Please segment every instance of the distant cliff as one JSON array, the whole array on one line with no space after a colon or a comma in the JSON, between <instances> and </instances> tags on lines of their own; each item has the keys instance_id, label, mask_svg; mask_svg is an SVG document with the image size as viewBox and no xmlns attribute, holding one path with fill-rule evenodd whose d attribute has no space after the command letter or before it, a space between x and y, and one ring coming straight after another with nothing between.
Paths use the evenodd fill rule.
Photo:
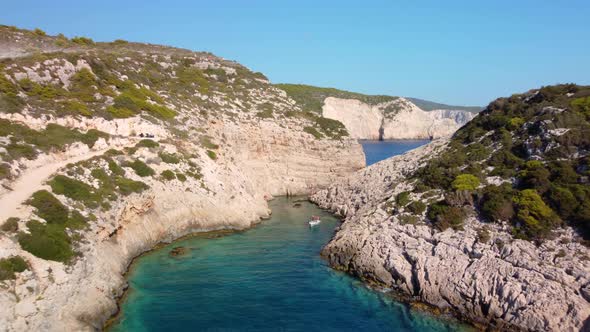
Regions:
<instances>
[{"instance_id":1,"label":"distant cliff","mask_svg":"<svg viewBox=\"0 0 590 332\"><path fill-rule=\"evenodd\" d=\"M288 95L299 103L307 111L311 113L320 114L324 117L342 122L345 126L351 137L361 139L425 139L449 136L475 116L477 107L470 107L452 106L430 102L418 99L389 96L371 96L329 88L322 88L304 85L279 84L278 87L286 91ZM416 103L425 108L420 108Z\"/></svg>"},{"instance_id":2,"label":"distant cliff","mask_svg":"<svg viewBox=\"0 0 590 332\"><path fill-rule=\"evenodd\" d=\"M352 137L362 139L420 139L437 138L451 135L455 131L474 117L473 113L457 110L436 110L428 112L422 110L405 98L397 98L393 100L373 105L368 104L355 99L345 99L329 97L324 100L322 116L336 120L343 123Z\"/></svg>"}]
</instances>

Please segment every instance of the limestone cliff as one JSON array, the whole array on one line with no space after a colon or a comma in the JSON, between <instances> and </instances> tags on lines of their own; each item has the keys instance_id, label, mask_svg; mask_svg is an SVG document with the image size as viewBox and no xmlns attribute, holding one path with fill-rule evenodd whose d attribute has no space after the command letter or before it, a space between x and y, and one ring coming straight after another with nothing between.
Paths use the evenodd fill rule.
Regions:
<instances>
[{"instance_id":1,"label":"limestone cliff","mask_svg":"<svg viewBox=\"0 0 590 332\"><path fill-rule=\"evenodd\" d=\"M427 112L422 110L405 98L400 98L373 105L354 99L345 99L329 97L325 99L322 111L323 116L329 118L337 120L343 123L352 137L363 139L422 139L437 138L451 135L455 131L474 117L474 113L458 110L435 110Z\"/></svg>"},{"instance_id":2,"label":"limestone cliff","mask_svg":"<svg viewBox=\"0 0 590 332\"><path fill-rule=\"evenodd\" d=\"M116 301L125 287L124 273L132 259L162 241L171 241L190 232L220 229L243 229L251 226L270 213L266 202L274 195L311 193L365 166L360 144L347 136L341 124L303 113L300 106L282 91L270 85L265 77L238 64L209 54L129 42L97 43L83 39L69 40L64 37L39 36L30 31L0 27L3 41L9 41L10 48L0 68L0 200L0 307L0 330L73 331L101 329L106 320L117 310ZM40 46L35 52L29 53L29 45Z\"/></svg>"}]
</instances>

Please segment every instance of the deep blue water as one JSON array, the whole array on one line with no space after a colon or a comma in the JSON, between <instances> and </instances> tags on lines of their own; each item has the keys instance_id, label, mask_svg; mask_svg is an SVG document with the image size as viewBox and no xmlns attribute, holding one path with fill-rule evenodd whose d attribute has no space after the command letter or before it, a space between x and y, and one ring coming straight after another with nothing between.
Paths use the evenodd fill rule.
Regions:
<instances>
[{"instance_id":1,"label":"deep blue water","mask_svg":"<svg viewBox=\"0 0 590 332\"><path fill-rule=\"evenodd\" d=\"M365 140L361 140L360 143L362 144L366 157L366 162L367 166L396 155L399 155L430 142L429 140L389 140L385 141Z\"/></svg>"},{"instance_id":2,"label":"deep blue water","mask_svg":"<svg viewBox=\"0 0 590 332\"><path fill-rule=\"evenodd\" d=\"M307 202L300 202L301 207L294 207L295 199L282 197L271 201L272 217L256 227L247 231L227 234L200 234L153 251L137 259L132 266L128 277L130 288L121 306L121 312L110 331L369 331L454 331L468 329L453 321L411 309L385 293L370 289L359 281L343 273L330 269L319 254L321 249L330 239L339 223L335 217ZM189 249L188 253L179 257L170 257L170 251L179 245ZM311 215L320 215L322 220L320 225L310 229L307 222ZM381 155L391 154L390 145L380 143L376 145L385 148ZM372 145L374 151L381 151Z\"/></svg>"}]
</instances>

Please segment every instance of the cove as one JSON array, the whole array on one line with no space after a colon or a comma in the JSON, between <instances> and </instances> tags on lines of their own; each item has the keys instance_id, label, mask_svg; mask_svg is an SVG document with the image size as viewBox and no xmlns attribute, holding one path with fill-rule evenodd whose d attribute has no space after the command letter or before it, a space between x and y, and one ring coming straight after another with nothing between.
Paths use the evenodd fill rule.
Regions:
<instances>
[{"instance_id":1,"label":"cove","mask_svg":"<svg viewBox=\"0 0 590 332\"><path fill-rule=\"evenodd\" d=\"M203 234L179 241L146 254L135 261L128 275L130 290L122 305L120 317L111 327L110 331L278 331L327 331L334 330L395 331L453 331L462 327L452 321L410 309L407 305L397 302L387 295L371 289L344 273L332 270L319 255L321 249L330 239L339 223L335 217L307 202L298 202L293 198L280 197L270 202L273 217L252 229L223 236ZM321 224L313 228L308 227L307 220L313 214L321 216ZM172 258L170 252L179 245L188 249L186 254Z\"/></svg>"},{"instance_id":2,"label":"cove","mask_svg":"<svg viewBox=\"0 0 590 332\"><path fill-rule=\"evenodd\" d=\"M303 199L280 197L268 203L273 212L270 219L247 231L198 234L147 253L134 261L128 274L129 289L121 304L121 312L107 330L114 331L378 331L453 331L470 329L453 320L412 309L406 304L398 302L386 293L372 289L344 273L331 269L320 256L321 248L330 240L340 222L336 217ZM368 160L381 160L423 144L429 141L404 141L397 145L390 141L380 142L362 141ZM311 215L319 215L322 221L318 227L310 228L307 223ZM174 257L170 253L178 247L186 248L186 254Z\"/></svg>"}]
</instances>

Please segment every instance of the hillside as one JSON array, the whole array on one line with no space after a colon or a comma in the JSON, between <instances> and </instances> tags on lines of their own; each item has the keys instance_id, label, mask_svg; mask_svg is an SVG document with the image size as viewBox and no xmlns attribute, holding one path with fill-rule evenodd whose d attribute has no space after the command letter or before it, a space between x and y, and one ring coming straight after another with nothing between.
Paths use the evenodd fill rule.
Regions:
<instances>
[{"instance_id":1,"label":"hillside","mask_svg":"<svg viewBox=\"0 0 590 332\"><path fill-rule=\"evenodd\" d=\"M570 84L546 87L496 100L451 138L437 141L404 155L380 162L312 196L312 200L346 217L344 224L323 252L333 266L371 282L390 287L409 300L421 302L479 323L505 329L534 330L585 330L590 314L590 250L588 246L590 223L590 189L588 160L590 151L590 87Z\"/></svg>"},{"instance_id":2,"label":"hillside","mask_svg":"<svg viewBox=\"0 0 590 332\"><path fill-rule=\"evenodd\" d=\"M386 96L373 96L339 90L331 88L322 88L304 85L278 84L276 86L286 91L288 95L302 105L304 110L312 114L320 114L324 117L342 122L352 137L362 139L428 139L449 136L459 128L473 118L474 114L464 109L452 109L451 106L418 100L420 105L427 109L422 109L409 98ZM432 108L439 105L438 109Z\"/></svg>"},{"instance_id":3,"label":"hillside","mask_svg":"<svg viewBox=\"0 0 590 332\"><path fill-rule=\"evenodd\" d=\"M195 231L248 228L269 215L267 201L275 195L308 194L365 166L361 146L350 137L341 123L307 112L283 91L272 86L263 74L253 72L241 65L212 55L169 47L126 42L98 43L83 37L46 36L42 31L30 31L0 26L0 268L0 326L9 330L97 330L117 309L117 299L125 288L124 274L132 259L163 241L168 242Z\"/></svg>"}]
</instances>

